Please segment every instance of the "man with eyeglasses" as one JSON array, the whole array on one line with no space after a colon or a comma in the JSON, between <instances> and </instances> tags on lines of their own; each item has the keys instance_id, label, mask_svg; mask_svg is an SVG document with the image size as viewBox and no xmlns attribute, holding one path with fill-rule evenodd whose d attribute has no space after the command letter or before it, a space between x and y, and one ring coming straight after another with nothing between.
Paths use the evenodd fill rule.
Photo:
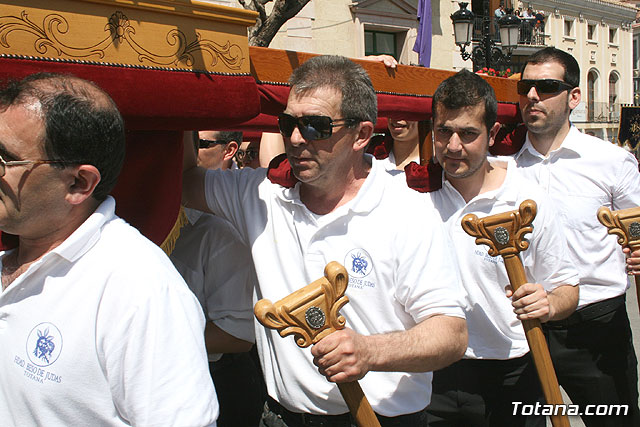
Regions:
<instances>
[{"instance_id":1,"label":"man with eyeglasses","mask_svg":"<svg viewBox=\"0 0 640 427\"><path fill-rule=\"evenodd\" d=\"M260 167L260 147L261 143L258 141L243 141L238 150L235 156L236 162L240 168L248 167L253 169Z\"/></svg>"},{"instance_id":2,"label":"man with eyeglasses","mask_svg":"<svg viewBox=\"0 0 640 427\"><path fill-rule=\"evenodd\" d=\"M588 404L629 404L629 415L625 417L582 416L586 426L640 426L637 384L637 364L625 302L625 294L628 284L625 268L625 258L614 237L597 220L597 211L602 205L616 210L640 205L640 177L634 156L619 147L580 132L569 120L571 111L580 103L581 95L579 86L580 72L577 62L570 54L549 46L528 58L517 86L522 116L528 130L524 146L515 156L516 163L525 176L539 183L555 203L569 243L571 258L580 275L580 295L577 311L565 320L548 322L544 325L559 381L574 403L580 404L583 411ZM640 270L639 253L627 259L626 267L628 274L638 274Z\"/></svg>"},{"instance_id":3,"label":"man with eyeglasses","mask_svg":"<svg viewBox=\"0 0 640 427\"><path fill-rule=\"evenodd\" d=\"M198 166L208 169L231 169L235 167L234 163L234 159L242 142L242 132L232 131L201 131L194 132L194 136L198 141L198 154L197 156Z\"/></svg>"},{"instance_id":4,"label":"man with eyeglasses","mask_svg":"<svg viewBox=\"0 0 640 427\"><path fill-rule=\"evenodd\" d=\"M252 299L256 278L249 249L233 226L221 217L185 207L186 223L181 229L170 258L200 302L207 321L205 329L205 344L208 352L210 369L220 407L220 413L217 422L219 427L255 426L260 418L265 398L264 383L252 350L254 339ZM232 159L227 156L237 149L237 142L242 140L242 132L193 131L193 148L197 156L199 166L211 165L207 169L228 169L221 166ZM203 150L214 150L201 156Z\"/></svg>"},{"instance_id":5,"label":"man with eyeglasses","mask_svg":"<svg viewBox=\"0 0 640 427\"><path fill-rule=\"evenodd\" d=\"M18 238L16 247L0 252L2 290L0 298L0 424L9 426L44 425L50 426L215 425L218 409L215 391L208 375L203 339L204 317L198 302L164 253L115 214L115 199L109 195L116 182L125 157L124 123L112 99L95 85L77 77L37 73L0 90L0 226L4 244L8 233Z\"/></svg>"},{"instance_id":6,"label":"man with eyeglasses","mask_svg":"<svg viewBox=\"0 0 640 427\"><path fill-rule=\"evenodd\" d=\"M324 338L310 349L299 349L293 339L284 339L274 330L257 327L256 338L269 396L261 424L265 426L348 426L355 425L335 383L358 380L383 426L426 426L425 407L429 404L432 372L460 358L466 346L466 331L456 264L439 216L427 198L407 187L403 176L395 176L364 151L372 134L377 112L376 94L366 71L345 57L318 55L295 69L290 79L291 89L286 109L278 118L287 157L298 183L291 189L269 182L266 169L246 170L230 174L195 169L193 156L185 150L183 199L189 206L211 211L230 220L250 245L259 282L254 297L277 301L322 276L326 263L336 260L346 267L351 279L346 293L350 301L342 310L347 327Z\"/></svg>"}]
</instances>

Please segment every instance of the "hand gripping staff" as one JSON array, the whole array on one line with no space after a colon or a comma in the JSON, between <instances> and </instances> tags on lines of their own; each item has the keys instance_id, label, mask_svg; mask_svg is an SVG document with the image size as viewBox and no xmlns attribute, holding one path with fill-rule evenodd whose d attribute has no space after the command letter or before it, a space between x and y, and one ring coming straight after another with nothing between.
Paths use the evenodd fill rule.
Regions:
<instances>
[{"instance_id":1,"label":"hand gripping staff","mask_svg":"<svg viewBox=\"0 0 640 427\"><path fill-rule=\"evenodd\" d=\"M316 343L326 336L337 330L344 328L346 320L338 312L348 301L348 297L344 295L348 284L348 274L345 268L337 262L331 262L326 265L323 277L296 291L274 304L265 298L257 302L254 308L255 316L262 325L268 328L277 329L282 337L293 334L297 345L304 348ZM344 383L337 383L338 387L350 411L359 427L380 427L377 417L357 381Z\"/></svg>"},{"instance_id":2,"label":"hand gripping staff","mask_svg":"<svg viewBox=\"0 0 640 427\"><path fill-rule=\"evenodd\" d=\"M622 246L627 246L633 251L640 249L640 207L611 211L608 207L603 206L598 209L597 216L598 220L607 228L609 234L613 234L618 236L618 243ZM634 275L635 279L638 303L640 308L640 276Z\"/></svg>"},{"instance_id":3,"label":"hand gripping staff","mask_svg":"<svg viewBox=\"0 0 640 427\"><path fill-rule=\"evenodd\" d=\"M527 282L523 265L518 253L528 248L529 244L524 238L525 234L533 230L532 222L536 216L537 204L531 200L525 200L520 204L519 209L478 219L477 215L471 214L465 215L462 220L462 227L466 233L476 238L476 245L484 244L489 246L489 255L493 256L502 255L510 283L514 291ZM563 404L558 382L539 319L521 320L547 404L558 405ZM567 415L551 415L551 422L554 427L571 427Z\"/></svg>"}]
</instances>

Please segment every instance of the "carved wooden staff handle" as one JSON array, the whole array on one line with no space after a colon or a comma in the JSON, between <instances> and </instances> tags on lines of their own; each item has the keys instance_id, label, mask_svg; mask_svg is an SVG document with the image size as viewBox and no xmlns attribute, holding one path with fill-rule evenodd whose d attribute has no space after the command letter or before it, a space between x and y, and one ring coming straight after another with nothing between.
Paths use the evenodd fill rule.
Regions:
<instances>
[{"instance_id":1,"label":"carved wooden staff handle","mask_svg":"<svg viewBox=\"0 0 640 427\"><path fill-rule=\"evenodd\" d=\"M254 308L255 316L262 325L268 328L277 329L282 337L293 334L297 345L301 347L306 347L317 342L334 331L344 328L346 320L338 311L348 302L348 297L344 295L348 285L348 274L345 268L337 262L330 262L325 268L323 278L317 280L282 299L274 304L265 298L257 302ZM372 408L357 381L345 383L337 383L338 387L350 411L359 427L380 427L379 422Z\"/></svg>"},{"instance_id":2,"label":"carved wooden staff handle","mask_svg":"<svg viewBox=\"0 0 640 427\"><path fill-rule=\"evenodd\" d=\"M476 245L484 244L489 246L489 255L493 256L502 255L510 282L514 291L527 282L523 265L518 253L528 248L529 244L524 238L525 234L533 231L532 222L535 217L537 207L535 202L531 200L525 200L520 205L519 210L507 212L479 219L475 214L469 214L462 218L462 228L470 235L476 238ZM541 322L537 319L522 320L524 330L547 404L559 405L563 403L558 382L544 335L541 328ZM551 415L551 422L554 427L571 427L567 415Z\"/></svg>"},{"instance_id":3,"label":"carved wooden staff handle","mask_svg":"<svg viewBox=\"0 0 640 427\"><path fill-rule=\"evenodd\" d=\"M599 220L604 226L608 228L608 233L614 235L618 235L618 243L622 246L628 246L633 251L640 249L640 207L631 208L622 210L612 211L603 205L597 212L597 216ZM639 310L640 308L640 276L636 275L634 277L636 285L636 294Z\"/></svg>"}]
</instances>

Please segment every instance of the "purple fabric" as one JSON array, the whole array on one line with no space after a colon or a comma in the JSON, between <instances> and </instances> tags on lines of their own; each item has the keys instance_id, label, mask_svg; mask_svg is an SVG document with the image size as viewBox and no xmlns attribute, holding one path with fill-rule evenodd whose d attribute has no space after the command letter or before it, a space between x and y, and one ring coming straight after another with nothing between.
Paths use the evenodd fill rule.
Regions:
<instances>
[{"instance_id":1,"label":"purple fabric","mask_svg":"<svg viewBox=\"0 0 640 427\"><path fill-rule=\"evenodd\" d=\"M419 0L417 16L419 23L417 37L413 49L413 51L417 52L419 56L419 63L421 66L428 67L430 66L430 62L432 46L432 21L431 0Z\"/></svg>"}]
</instances>

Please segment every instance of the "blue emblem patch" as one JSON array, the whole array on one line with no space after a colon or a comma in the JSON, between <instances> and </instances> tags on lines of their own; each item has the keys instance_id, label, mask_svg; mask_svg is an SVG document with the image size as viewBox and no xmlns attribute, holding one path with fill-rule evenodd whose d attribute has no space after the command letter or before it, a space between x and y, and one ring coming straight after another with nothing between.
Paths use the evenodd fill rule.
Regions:
<instances>
[{"instance_id":1,"label":"blue emblem patch","mask_svg":"<svg viewBox=\"0 0 640 427\"><path fill-rule=\"evenodd\" d=\"M48 366L54 363L60 355L62 348L62 337L61 333L57 327L51 323L45 322L33 328L27 339L26 349L29 359L34 365L42 367Z\"/></svg>"},{"instance_id":2,"label":"blue emblem patch","mask_svg":"<svg viewBox=\"0 0 640 427\"><path fill-rule=\"evenodd\" d=\"M371 256L364 249L359 248L350 250L345 257L344 264L348 271L350 276L353 277L363 278L370 274L373 269L373 266Z\"/></svg>"}]
</instances>

